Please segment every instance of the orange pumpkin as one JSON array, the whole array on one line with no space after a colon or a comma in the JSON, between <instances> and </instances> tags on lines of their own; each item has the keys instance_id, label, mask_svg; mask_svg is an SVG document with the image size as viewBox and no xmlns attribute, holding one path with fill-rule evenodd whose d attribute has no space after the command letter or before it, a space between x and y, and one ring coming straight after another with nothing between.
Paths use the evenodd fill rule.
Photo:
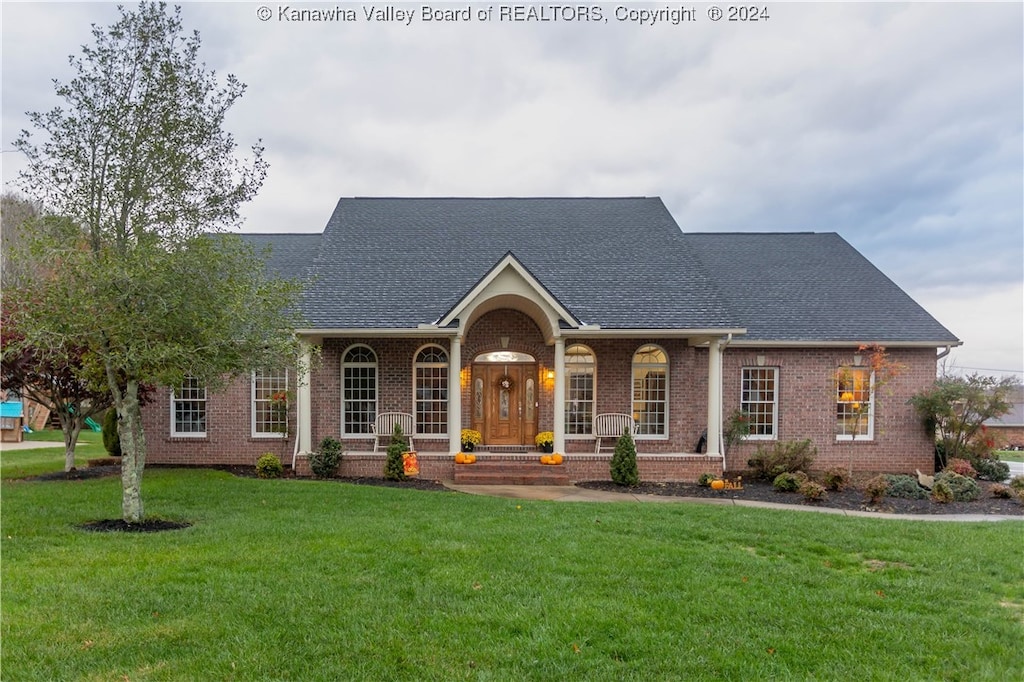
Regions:
<instances>
[{"instance_id":1,"label":"orange pumpkin","mask_svg":"<svg viewBox=\"0 0 1024 682\"><path fill-rule=\"evenodd\" d=\"M551 459L552 459L552 463L556 465L561 465L563 462L563 455L559 454L554 454Z\"/></svg>"},{"instance_id":2,"label":"orange pumpkin","mask_svg":"<svg viewBox=\"0 0 1024 682\"><path fill-rule=\"evenodd\" d=\"M461 464L465 463L465 460L466 456L462 452L458 452L455 456L454 460L456 464Z\"/></svg>"},{"instance_id":3,"label":"orange pumpkin","mask_svg":"<svg viewBox=\"0 0 1024 682\"><path fill-rule=\"evenodd\" d=\"M546 465L551 464L551 456L549 455L542 455L540 458L540 463Z\"/></svg>"},{"instance_id":4,"label":"orange pumpkin","mask_svg":"<svg viewBox=\"0 0 1024 682\"><path fill-rule=\"evenodd\" d=\"M475 463L477 458L475 454L469 454L465 455L465 463L467 464L471 464Z\"/></svg>"},{"instance_id":5,"label":"orange pumpkin","mask_svg":"<svg viewBox=\"0 0 1024 682\"><path fill-rule=\"evenodd\" d=\"M716 479L711 482L710 487L714 490L723 490L725 487L725 481L721 479Z\"/></svg>"}]
</instances>

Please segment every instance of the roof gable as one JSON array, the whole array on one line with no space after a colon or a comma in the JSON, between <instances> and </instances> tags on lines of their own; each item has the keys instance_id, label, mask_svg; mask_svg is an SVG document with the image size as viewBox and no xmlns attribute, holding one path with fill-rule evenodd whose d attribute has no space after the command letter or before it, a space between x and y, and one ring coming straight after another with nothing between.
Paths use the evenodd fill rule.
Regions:
<instances>
[{"instance_id":1,"label":"roof gable","mask_svg":"<svg viewBox=\"0 0 1024 682\"><path fill-rule=\"evenodd\" d=\"M433 323L455 307L507 253L514 253L518 263L575 319L606 328L676 329L738 326L701 265L684 244L681 231L658 198L358 199L341 199L326 228L313 270L316 279L307 290L303 313L314 328L398 329Z\"/></svg>"},{"instance_id":2,"label":"roof gable","mask_svg":"<svg viewBox=\"0 0 1024 682\"><path fill-rule=\"evenodd\" d=\"M537 323L539 328L546 331L549 338L558 334L563 322L567 328L579 328L584 325L519 261L513 253L509 252L486 273L476 285L436 322L437 326L445 327L457 322L464 331L477 318L486 312L503 307L513 307L526 310Z\"/></svg>"}]
</instances>

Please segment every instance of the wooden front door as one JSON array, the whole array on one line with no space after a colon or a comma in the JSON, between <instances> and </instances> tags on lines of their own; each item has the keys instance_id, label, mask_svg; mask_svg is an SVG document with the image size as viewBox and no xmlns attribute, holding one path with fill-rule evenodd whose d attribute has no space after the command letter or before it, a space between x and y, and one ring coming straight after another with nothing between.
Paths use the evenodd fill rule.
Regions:
<instances>
[{"instance_id":1,"label":"wooden front door","mask_svg":"<svg viewBox=\"0 0 1024 682\"><path fill-rule=\"evenodd\" d=\"M480 431L485 445L532 445L536 433L538 390L537 369L536 363L497 364L479 363L473 365L474 428Z\"/></svg>"}]
</instances>

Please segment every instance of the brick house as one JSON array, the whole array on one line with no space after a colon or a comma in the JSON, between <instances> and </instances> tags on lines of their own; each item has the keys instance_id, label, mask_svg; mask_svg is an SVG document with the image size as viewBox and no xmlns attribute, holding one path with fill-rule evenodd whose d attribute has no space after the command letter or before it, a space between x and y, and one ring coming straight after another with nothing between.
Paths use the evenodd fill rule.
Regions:
<instances>
[{"instance_id":1,"label":"brick house","mask_svg":"<svg viewBox=\"0 0 1024 682\"><path fill-rule=\"evenodd\" d=\"M308 379L297 382L294 368L261 369L215 396L194 382L162 392L144 414L151 463L250 464L263 452L275 452L301 474L309 470L304 456L326 435L343 441L342 475L380 476L384 450L374 453L373 425L378 414L394 412L410 414L423 477L451 478L463 428L482 432L481 457L534 460L535 434L552 431L555 451L566 453L565 470L571 480L608 478L609 451L594 452L596 416L610 413L632 416L643 480L692 480L702 473L741 470L758 445L810 437L818 451L815 469L853 462L860 471L909 472L933 468L933 445L906 400L934 381L937 357L961 342L839 236L831 233L683 233L659 198L407 199L342 198L322 234L246 235L256 247L271 246L268 266L273 272L305 281L302 308L307 327L295 330L307 347ZM881 344L906 370L876 393L873 374L859 348L866 344ZM749 415L752 434L726 451L722 426L737 409ZM289 390L287 406L272 397Z\"/></svg>"}]
</instances>

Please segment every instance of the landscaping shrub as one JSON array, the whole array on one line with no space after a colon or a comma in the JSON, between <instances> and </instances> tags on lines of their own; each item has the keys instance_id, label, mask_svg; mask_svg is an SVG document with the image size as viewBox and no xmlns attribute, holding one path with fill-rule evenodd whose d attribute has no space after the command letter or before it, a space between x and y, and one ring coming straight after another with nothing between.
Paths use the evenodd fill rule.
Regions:
<instances>
[{"instance_id":1,"label":"landscaping shrub","mask_svg":"<svg viewBox=\"0 0 1024 682\"><path fill-rule=\"evenodd\" d=\"M636 450L634 441L627 429L617 441L610 465L610 471L613 482L623 486L634 486L639 483L639 479Z\"/></svg>"},{"instance_id":2,"label":"landscaping shrub","mask_svg":"<svg viewBox=\"0 0 1024 682\"><path fill-rule=\"evenodd\" d=\"M879 474L870 479L865 485L864 491L867 499L871 504L878 504L887 493L889 486L888 477L883 474Z\"/></svg>"},{"instance_id":3,"label":"landscaping shrub","mask_svg":"<svg viewBox=\"0 0 1024 682\"><path fill-rule=\"evenodd\" d=\"M921 487L916 477L905 475L887 475L886 479L888 483L887 489L885 494L890 497L915 500L920 499L927 499L928 493L925 489Z\"/></svg>"},{"instance_id":4,"label":"landscaping shrub","mask_svg":"<svg viewBox=\"0 0 1024 682\"><path fill-rule=\"evenodd\" d=\"M1012 478L1009 483L1010 487L1018 491L1024 491L1024 475L1017 475Z\"/></svg>"},{"instance_id":5,"label":"landscaping shrub","mask_svg":"<svg viewBox=\"0 0 1024 682\"><path fill-rule=\"evenodd\" d=\"M101 426L103 443L105 449L108 454L113 457L120 457L122 454L118 430L118 418L116 408L112 407L105 412Z\"/></svg>"},{"instance_id":6,"label":"landscaping shrub","mask_svg":"<svg viewBox=\"0 0 1024 682\"><path fill-rule=\"evenodd\" d=\"M1003 499L1012 499L1014 495L1014 492L1012 488L1006 485L998 484L991 487L991 493L993 497Z\"/></svg>"},{"instance_id":7,"label":"landscaping shrub","mask_svg":"<svg viewBox=\"0 0 1024 682\"><path fill-rule=\"evenodd\" d=\"M968 460L959 458L950 458L947 467L943 470L955 473L959 475L975 479L979 476L977 472Z\"/></svg>"},{"instance_id":8,"label":"landscaping shrub","mask_svg":"<svg viewBox=\"0 0 1024 682\"><path fill-rule=\"evenodd\" d=\"M283 467L279 458L275 455L271 453L266 453L259 457L256 463L256 473L259 478L280 478L283 472Z\"/></svg>"},{"instance_id":9,"label":"landscaping shrub","mask_svg":"<svg viewBox=\"0 0 1024 682\"><path fill-rule=\"evenodd\" d=\"M402 455L407 451L407 442L404 437L401 427L396 423L387 452L383 475L385 479L397 481L406 479Z\"/></svg>"},{"instance_id":10,"label":"landscaping shrub","mask_svg":"<svg viewBox=\"0 0 1024 682\"><path fill-rule=\"evenodd\" d=\"M954 501L965 502L977 500L980 496L980 487L977 482L970 478L948 471L944 471L935 476L936 486L942 483L950 489ZM933 486L933 493L935 489Z\"/></svg>"},{"instance_id":11,"label":"landscaping shrub","mask_svg":"<svg viewBox=\"0 0 1024 682\"><path fill-rule=\"evenodd\" d=\"M710 487L712 481L719 477L714 474L706 472L701 474L697 482L698 486L703 487Z\"/></svg>"},{"instance_id":12,"label":"landscaping shrub","mask_svg":"<svg viewBox=\"0 0 1024 682\"><path fill-rule=\"evenodd\" d=\"M806 500L812 502L819 501L825 498L826 494L826 490L824 486L812 480L806 480L799 486L798 491Z\"/></svg>"},{"instance_id":13,"label":"landscaping shrub","mask_svg":"<svg viewBox=\"0 0 1024 682\"><path fill-rule=\"evenodd\" d=\"M979 458L971 462L976 471L979 479L996 482L1001 482L1009 478L1009 465L995 457Z\"/></svg>"},{"instance_id":14,"label":"landscaping shrub","mask_svg":"<svg viewBox=\"0 0 1024 682\"><path fill-rule=\"evenodd\" d=\"M335 475L338 465L342 456L342 444L337 440L329 436L321 440L318 450L310 454L308 458L311 469L314 475L318 478L329 478Z\"/></svg>"},{"instance_id":15,"label":"landscaping shrub","mask_svg":"<svg viewBox=\"0 0 1024 682\"><path fill-rule=\"evenodd\" d=\"M780 492L796 492L804 483L808 481L808 476L802 472L789 473L791 472L784 472L775 477L773 481L773 487Z\"/></svg>"},{"instance_id":16,"label":"landscaping shrub","mask_svg":"<svg viewBox=\"0 0 1024 682\"><path fill-rule=\"evenodd\" d=\"M781 473L793 473L810 469L817 452L810 439L796 441L778 441L769 447L759 446L753 457L748 462L748 466L754 470L754 475L758 478L772 481Z\"/></svg>"},{"instance_id":17,"label":"landscaping shrub","mask_svg":"<svg viewBox=\"0 0 1024 682\"><path fill-rule=\"evenodd\" d=\"M945 504L954 501L955 497L949 483L943 480L936 480L931 493L931 499L936 502Z\"/></svg>"},{"instance_id":18,"label":"landscaping shrub","mask_svg":"<svg viewBox=\"0 0 1024 682\"><path fill-rule=\"evenodd\" d=\"M825 472L823 478L825 487L829 490L838 492L846 488L849 483L849 476L848 471L840 467L834 467Z\"/></svg>"}]
</instances>

